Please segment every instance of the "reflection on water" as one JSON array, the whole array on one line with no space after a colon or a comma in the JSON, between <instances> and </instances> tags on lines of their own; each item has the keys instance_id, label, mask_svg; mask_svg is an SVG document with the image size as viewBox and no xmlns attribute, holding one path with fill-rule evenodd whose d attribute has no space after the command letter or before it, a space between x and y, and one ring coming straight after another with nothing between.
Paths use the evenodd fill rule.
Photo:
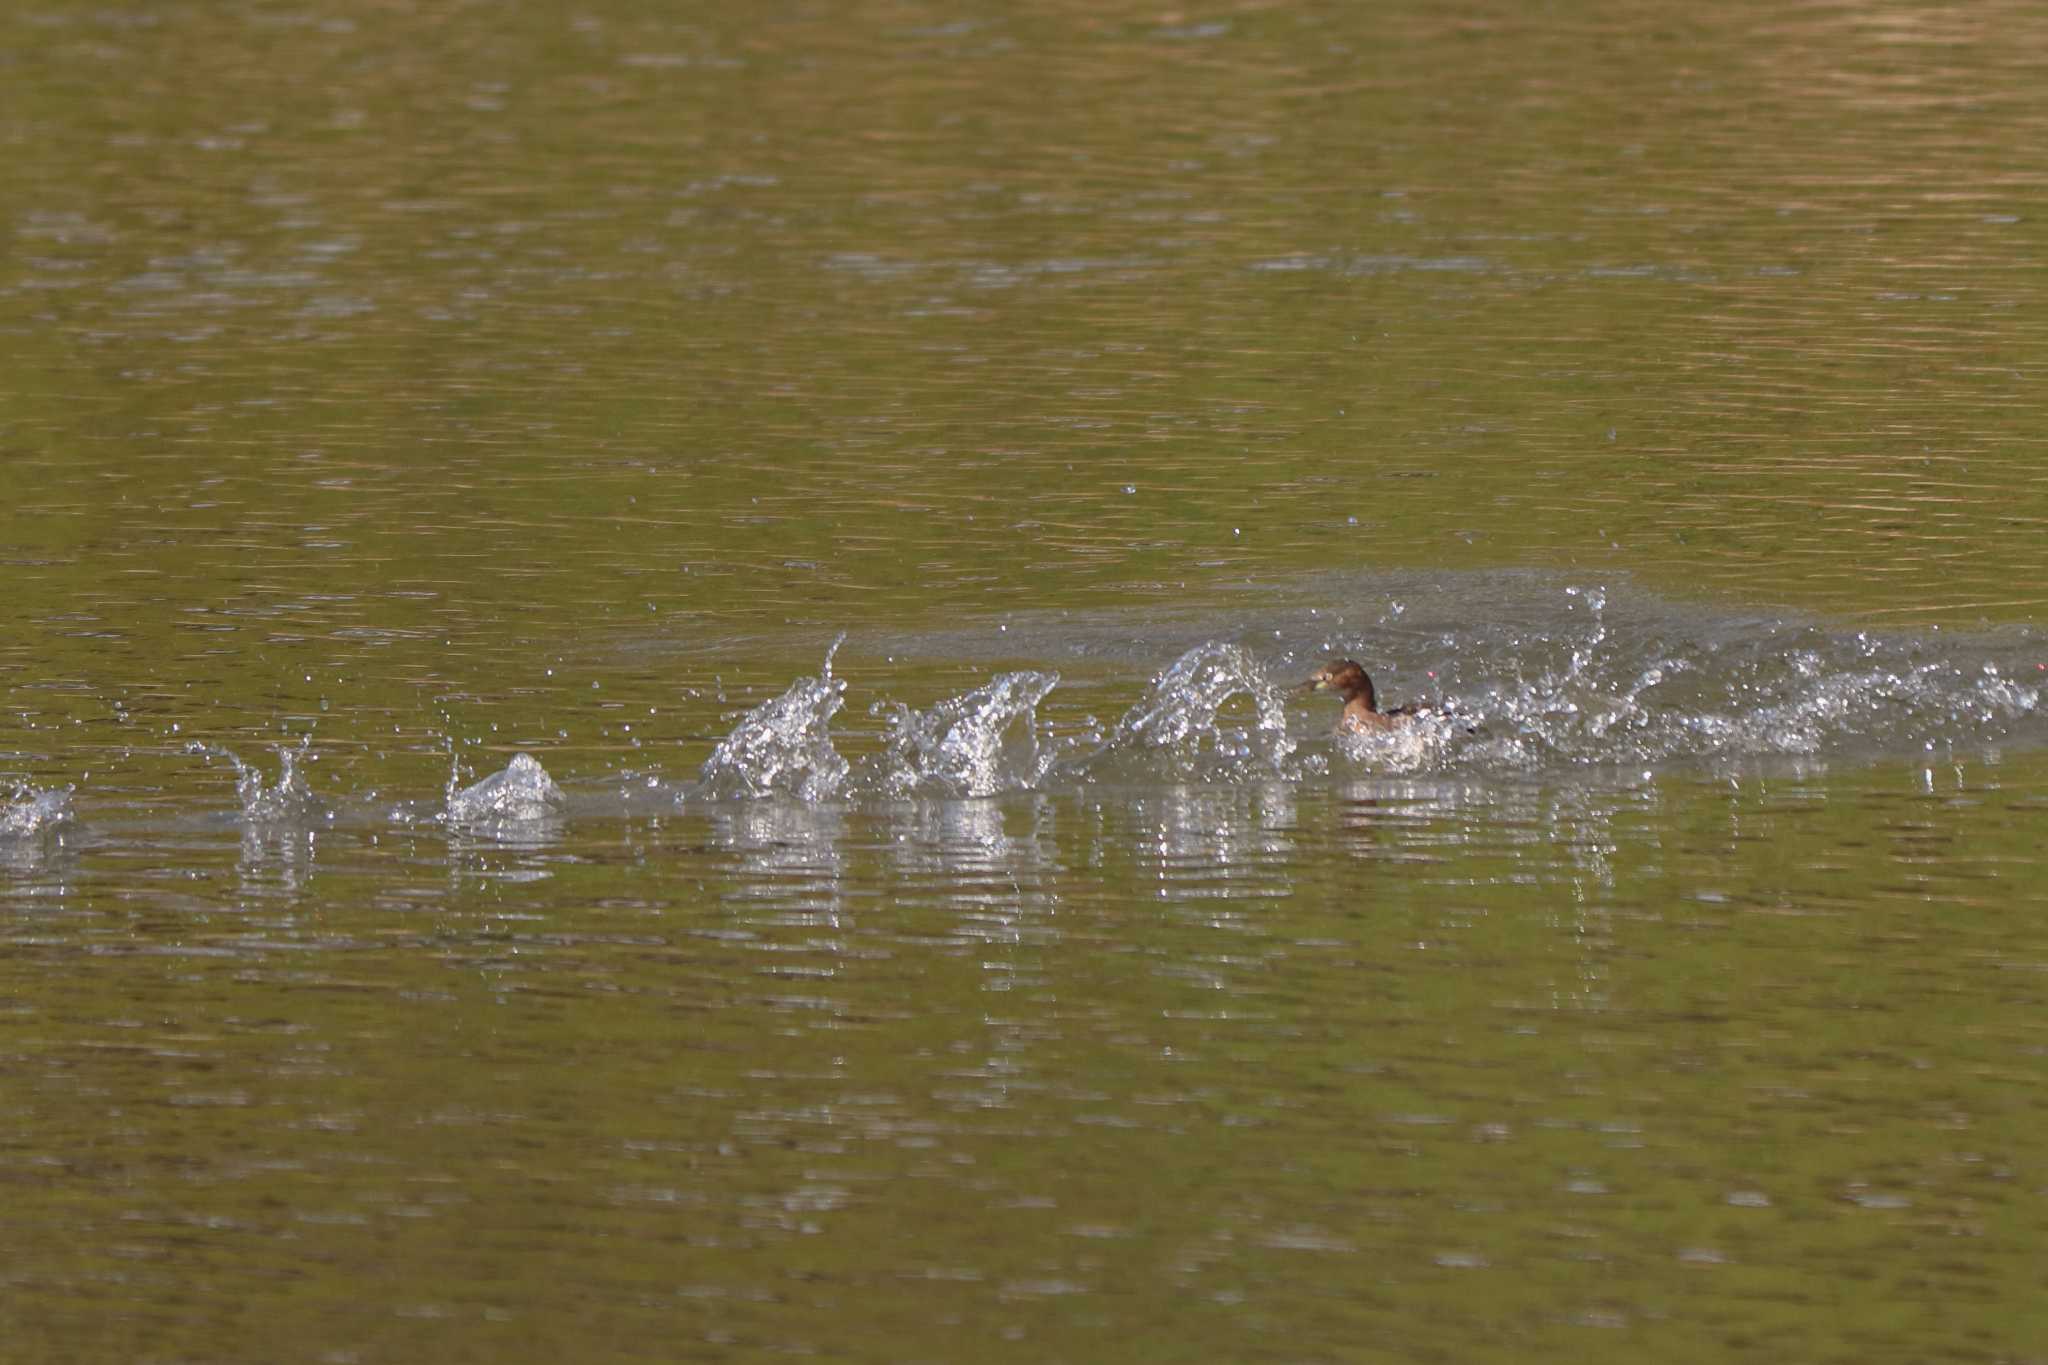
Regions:
<instances>
[{"instance_id":1,"label":"reflection on water","mask_svg":"<svg viewBox=\"0 0 2048 1365\"><path fill-rule=\"evenodd\" d=\"M963 933L1008 939L1021 931L1022 923L1048 915L1056 906L1051 884L1063 869L1055 848L1056 806L1041 799L1028 802L958 801L918 801L896 808L884 834L892 884L901 903L949 910L961 916Z\"/></svg>"},{"instance_id":2,"label":"reflection on water","mask_svg":"<svg viewBox=\"0 0 2048 1365\"><path fill-rule=\"evenodd\" d=\"M1285 784L1264 783L1248 788L1202 789L1171 787L1133 799L1127 817L1139 838L1132 855L1140 875L1157 879L1157 895L1161 900L1220 899L1286 895L1292 887L1294 795Z\"/></svg>"},{"instance_id":3,"label":"reflection on water","mask_svg":"<svg viewBox=\"0 0 2048 1365\"><path fill-rule=\"evenodd\" d=\"M256 905L269 898L288 905L307 892L309 879L315 869L319 837L315 830L250 823L242 829L240 854L236 866L239 894L245 904Z\"/></svg>"},{"instance_id":4,"label":"reflection on water","mask_svg":"<svg viewBox=\"0 0 2048 1365\"><path fill-rule=\"evenodd\" d=\"M735 885L728 894L742 905L766 913L768 923L812 922L824 927L833 927L844 909L841 897L841 868L838 846L841 818L837 812L789 800L769 800L714 807L705 817L710 843L730 853Z\"/></svg>"},{"instance_id":5,"label":"reflection on water","mask_svg":"<svg viewBox=\"0 0 2048 1365\"><path fill-rule=\"evenodd\" d=\"M1839 1290L1843 1255L1949 1276L1902 1301L1930 1310L1965 1283L2002 1296L2029 1282L2040 1220L2007 1191L2035 1142L2013 1089L2037 1072L2023 1019L2040 1008L2039 755L1934 775L1893 763L1842 774L1553 781L1376 775L852 803L702 800L657 816L557 821L525 845L436 825L312 832L257 824L156 849L182 870L174 899L120 837L82 845L54 901L31 874L0 885L18 1019L16 1088L33 1106L16 1146L40 1176L17 1193L16 1220L33 1231L72 1207L68 1251L32 1231L18 1247L42 1297L42 1332L68 1333L60 1304L138 1258L178 1286L180 1248L348 1283L397 1261L421 1304L514 1314L552 1302L561 1266L512 1295L487 1273L520 1245L576 1251L574 1281L636 1338L685 1319L738 1335L765 1331L753 1308L793 1271L873 1291L771 1316L795 1344L886 1330L916 1284L914 1338L943 1344L976 1314L1056 1335L1076 1306L1120 1322L1130 1295L1203 1294L1221 1339L1255 1341L1263 1313L1287 1306L1295 1334L1338 1350L1352 1293L1392 1275L1421 1302L1378 1309L1418 1338L1485 1353L1496 1312L1531 1319L1545 1341L1570 1342L1588 1314L1623 1318L1663 1341L1704 1343L1768 1281L1799 1297ZM1941 1270L1913 1247L1873 1249L1924 1226L1966 1242L1969 1266ZM1852 1340L1833 1316L1788 1317L1794 1340ZM139 1331L148 1290L116 1290L112 1331ZM1497 1306L1475 1311L1441 1275L1482 1276ZM375 1331L319 1315L306 1330L345 1344ZM257 1281L244 1302L289 1319L290 1306ZM175 1182L146 1172L155 1152L184 1153Z\"/></svg>"}]
</instances>

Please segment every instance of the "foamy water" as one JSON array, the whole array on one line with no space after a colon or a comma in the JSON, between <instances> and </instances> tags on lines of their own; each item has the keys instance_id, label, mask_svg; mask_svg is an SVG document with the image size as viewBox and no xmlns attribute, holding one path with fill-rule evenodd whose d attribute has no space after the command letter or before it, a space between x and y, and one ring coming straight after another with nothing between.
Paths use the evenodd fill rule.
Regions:
<instances>
[{"instance_id":1,"label":"foamy water","mask_svg":"<svg viewBox=\"0 0 2048 1365\"><path fill-rule=\"evenodd\" d=\"M2032 633L1890 635L1780 619L1720 615L1584 586L1475 579L1384 599L1370 622L1353 625L1317 608L1283 614L1270 644L1238 626L1235 639L1204 638L1163 659L1112 721L1077 711L1053 667L994 671L980 684L920 707L890 697L888 673L868 667L851 680L834 672L843 636L825 648L820 669L732 719L691 778L656 766L622 774L551 773L542 755L521 751L500 770L466 776L451 754L448 782L438 800L315 790L308 772L321 756L311 737L276 747L277 777L221 745L191 742L187 751L235 771L237 817L254 826L440 825L484 836L530 837L537 822L652 816L687 805L766 800L850 804L1201 784L1268 788L1368 778L1573 783L1579 774L1621 771L1634 777L1669 768L1997 753L2048 741L2041 708L2048 658ZM1426 702L1433 712L1396 733L1335 736L1332 701L1291 695L1312 667L1334 657L1355 657L1376 675L1383 703ZM1147 632L1106 639L1090 621L1069 619L1004 629L1008 650L1061 655L1088 674L1086 696L1106 696L1121 661L1146 646ZM77 818L71 789L19 787L0 810L0 838L32 842ZM843 720L849 697L865 692L857 724ZM956 647L958 637L931 637L926 648ZM1149 628L1163 642L1176 630L1171 622Z\"/></svg>"},{"instance_id":2,"label":"foamy water","mask_svg":"<svg viewBox=\"0 0 2048 1365\"><path fill-rule=\"evenodd\" d=\"M16 786L4 803L0 803L0 840L26 841L50 835L72 819L71 789L40 789L24 783Z\"/></svg>"}]
</instances>

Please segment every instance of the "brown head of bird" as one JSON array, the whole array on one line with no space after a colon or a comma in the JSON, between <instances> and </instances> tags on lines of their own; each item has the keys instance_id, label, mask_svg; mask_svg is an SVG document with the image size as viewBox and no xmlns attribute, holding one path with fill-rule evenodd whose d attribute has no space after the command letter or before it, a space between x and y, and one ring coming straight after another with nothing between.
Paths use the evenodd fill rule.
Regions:
<instances>
[{"instance_id":1,"label":"brown head of bird","mask_svg":"<svg viewBox=\"0 0 2048 1365\"><path fill-rule=\"evenodd\" d=\"M1400 722L1410 719L1409 715L1381 713L1377 708L1373 683L1363 668L1356 661L1342 660L1326 664L1301 684L1297 690L1338 693L1344 703L1336 724L1337 732L1374 732L1392 729Z\"/></svg>"}]
</instances>

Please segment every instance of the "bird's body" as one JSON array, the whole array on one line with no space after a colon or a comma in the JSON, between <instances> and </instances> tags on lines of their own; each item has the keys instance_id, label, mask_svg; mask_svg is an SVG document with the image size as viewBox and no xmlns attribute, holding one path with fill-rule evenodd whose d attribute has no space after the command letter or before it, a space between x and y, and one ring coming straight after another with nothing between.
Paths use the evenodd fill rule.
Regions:
<instances>
[{"instance_id":1,"label":"bird's body","mask_svg":"<svg viewBox=\"0 0 2048 1365\"><path fill-rule=\"evenodd\" d=\"M1301 691L1328 691L1337 693L1344 701L1335 726L1339 734L1372 734L1398 730L1414 723L1421 713L1411 705L1383 712L1378 709L1373 682L1356 661L1344 660L1327 664L1299 686Z\"/></svg>"}]
</instances>

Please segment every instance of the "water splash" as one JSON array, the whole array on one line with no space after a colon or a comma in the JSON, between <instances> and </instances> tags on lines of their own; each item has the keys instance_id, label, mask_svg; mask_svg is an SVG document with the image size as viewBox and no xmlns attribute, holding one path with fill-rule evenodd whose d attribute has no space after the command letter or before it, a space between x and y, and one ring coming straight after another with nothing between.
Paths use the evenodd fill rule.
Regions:
<instances>
[{"instance_id":1,"label":"water splash","mask_svg":"<svg viewBox=\"0 0 2048 1365\"><path fill-rule=\"evenodd\" d=\"M851 767L832 744L829 722L844 704L845 682L832 676L832 660L846 636L842 633L828 650L820 677L798 679L785 693L749 711L717 746L700 770L699 794L716 797L762 797L778 792L793 794L807 802L827 799L839 791Z\"/></svg>"},{"instance_id":2,"label":"water splash","mask_svg":"<svg viewBox=\"0 0 2048 1365\"><path fill-rule=\"evenodd\" d=\"M451 771L445 814L445 821L452 826L512 824L545 820L560 815L566 798L536 758L526 753L515 754L506 768L457 791L455 773Z\"/></svg>"},{"instance_id":3,"label":"water splash","mask_svg":"<svg viewBox=\"0 0 2048 1365\"><path fill-rule=\"evenodd\" d=\"M1022 671L999 675L988 684L919 712L896 702L877 702L869 713L890 717L878 786L887 794L900 796L922 791L977 797L1038 786L1052 767L1060 750L1041 735L1035 708L1060 681L1057 672Z\"/></svg>"},{"instance_id":4,"label":"water splash","mask_svg":"<svg viewBox=\"0 0 2048 1365\"><path fill-rule=\"evenodd\" d=\"M17 783L8 799L0 805L0 838L12 842L24 842L49 835L74 818L70 802L73 788L41 789L25 783Z\"/></svg>"},{"instance_id":5,"label":"water splash","mask_svg":"<svg viewBox=\"0 0 2048 1365\"><path fill-rule=\"evenodd\" d=\"M1558 629L1474 641L1479 632L1449 635L1444 642L1485 660L1487 674L1472 674L1466 689L1449 699L1480 733L1448 749L1443 764L1485 770L1531 770L1575 766L1880 754L2029 738L2042 741L2042 689L2013 676L2043 669L2023 662L2041 651L2030 637L1958 650L1944 639L1892 638L1829 631L1811 623L1726 618L1613 620L1602 594L1575 594L1571 610L1592 609L1590 625L1568 620Z\"/></svg>"},{"instance_id":6,"label":"water splash","mask_svg":"<svg viewBox=\"0 0 2048 1365\"><path fill-rule=\"evenodd\" d=\"M1274 682L1249 651L1236 644L1213 641L1190 648L1154 679L1145 696L1119 720L1106 745L1111 752L1165 753L1183 767L1201 766L1204 758L1229 770L1279 772L1296 746L1288 734L1283 688ZM1224 707L1238 697L1250 699L1256 714L1249 725L1231 724L1222 718Z\"/></svg>"},{"instance_id":7,"label":"water splash","mask_svg":"<svg viewBox=\"0 0 2048 1365\"><path fill-rule=\"evenodd\" d=\"M187 752L226 762L236 772L236 790L243 820L253 824L307 822L332 817L332 812L313 795L300 763L310 754L310 736L305 736L295 745L274 746L280 761L280 772L275 784L267 783L261 771L227 748L195 741L187 746Z\"/></svg>"},{"instance_id":8,"label":"water splash","mask_svg":"<svg viewBox=\"0 0 2048 1365\"><path fill-rule=\"evenodd\" d=\"M275 781L223 748L189 747L234 767L240 820L267 840L385 815L395 823L479 826L490 841L546 835L548 820L579 814L659 819L696 795L856 802L1057 792L1097 786L1311 784L1322 778L1437 776L1480 785L1532 775L1564 787L1617 767L1635 775L1688 766L1735 774L1786 759L1803 769L1819 763L2048 747L2048 639L2036 630L1878 634L1514 576L1450 576L1392 597L1383 581L1332 580L1317 601L1394 602L1348 631L1320 604L1293 612L1261 602L1237 617L1205 617L1206 627L1273 643L1265 660L1244 645L1211 640L1173 658L1114 725L1077 727L1052 669L996 673L985 684L921 710L883 700L866 711L877 720L854 738L857 771L837 749L833 729L848 687L833 674L836 639L821 671L741 717L702 766L699 784L619 773L616 794L581 792L573 806L529 755L465 789L453 759L445 793L389 806L370 795L324 804L309 788L310 739L280 749ZM1010 656L1058 658L1087 685L1125 689L1189 635L1183 622L1135 620L1127 610L1100 619L1048 612L1041 623L1007 621L1002 649ZM1287 704L1284 684L1329 657L1359 657L1375 674L1383 700L1445 707L1403 731L1331 738L1327 708ZM0 806L0 838L19 842L71 820L70 793L19 786ZM964 633L905 641L955 661L976 645Z\"/></svg>"},{"instance_id":9,"label":"water splash","mask_svg":"<svg viewBox=\"0 0 2048 1365\"><path fill-rule=\"evenodd\" d=\"M1351 762L1389 773L1412 774L1441 767L1450 759L1453 744L1478 731L1459 711L1428 710L1416 715L1398 730L1362 732L1348 731L1338 733L1333 741L1337 752Z\"/></svg>"}]
</instances>

